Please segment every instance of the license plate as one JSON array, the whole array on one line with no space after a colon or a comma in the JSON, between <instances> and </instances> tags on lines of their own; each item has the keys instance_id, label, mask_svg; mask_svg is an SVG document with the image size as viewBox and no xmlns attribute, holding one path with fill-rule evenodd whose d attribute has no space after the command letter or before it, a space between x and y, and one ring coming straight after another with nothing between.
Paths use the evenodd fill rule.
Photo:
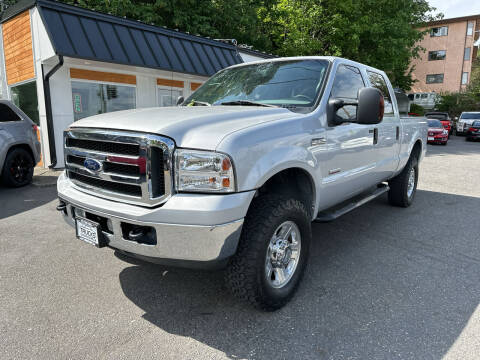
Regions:
<instances>
[{"instance_id":1,"label":"license plate","mask_svg":"<svg viewBox=\"0 0 480 360\"><path fill-rule=\"evenodd\" d=\"M434 141L434 137L428 137L427 140L430 141Z\"/></svg>"},{"instance_id":2,"label":"license plate","mask_svg":"<svg viewBox=\"0 0 480 360\"><path fill-rule=\"evenodd\" d=\"M76 219L76 234L79 239L96 246L99 247L99 224L87 219L78 217Z\"/></svg>"}]
</instances>

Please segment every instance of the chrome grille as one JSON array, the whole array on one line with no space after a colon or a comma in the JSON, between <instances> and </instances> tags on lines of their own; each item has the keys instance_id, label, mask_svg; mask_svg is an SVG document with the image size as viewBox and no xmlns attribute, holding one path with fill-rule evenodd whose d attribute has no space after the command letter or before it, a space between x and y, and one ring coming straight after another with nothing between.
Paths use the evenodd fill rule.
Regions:
<instances>
[{"instance_id":1,"label":"chrome grille","mask_svg":"<svg viewBox=\"0 0 480 360\"><path fill-rule=\"evenodd\" d=\"M172 192L171 169L174 144L171 139L155 135L112 130L72 128L64 132L65 163L66 173L74 185L83 191L118 201L147 206L154 206L163 203L170 197ZM85 166L86 159L92 159L97 168L91 170Z\"/></svg>"}]
</instances>

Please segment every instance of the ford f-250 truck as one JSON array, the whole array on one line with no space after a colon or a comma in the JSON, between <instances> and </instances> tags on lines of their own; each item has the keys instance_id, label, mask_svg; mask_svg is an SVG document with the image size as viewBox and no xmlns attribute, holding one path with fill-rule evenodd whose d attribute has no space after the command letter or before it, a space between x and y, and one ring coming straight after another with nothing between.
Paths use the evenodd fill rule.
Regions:
<instances>
[{"instance_id":1,"label":"ford f-250 truck","mask_svg":"<svg viewBox=\"0 0 480 360\"><path fill-rule=\"evenodd\" d=\"M406 207L412 203L416 190L419 164L426 151L427 126L424 119L401 117L391 84L384 72L346 59L327 57L282 58L232 66L217 73L177 107L140 109L98 115L75 122L64 134L66 170L58 180L59 210L76 230L77 237L99 247L107 246L128 255L162 264L192 267L225 266L226 283L235 295L264 310L274 310L284 305L294 293L302 277L309 254L312 221L329 221L386 192L391 205Z\"/></svg>"}]
</instances>

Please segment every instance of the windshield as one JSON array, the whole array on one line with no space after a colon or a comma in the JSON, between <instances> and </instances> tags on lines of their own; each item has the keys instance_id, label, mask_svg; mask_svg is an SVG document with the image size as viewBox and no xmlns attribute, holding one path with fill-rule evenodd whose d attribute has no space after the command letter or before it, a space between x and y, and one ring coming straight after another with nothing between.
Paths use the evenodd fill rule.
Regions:
<instances>
[{"instance_id":1,"label":"windshield","mask_svg":"<svg viewBox=\"0 0 480 360\"><path fill-rule=\"evenodd\" d=\"M460 117L462 119L479 119L480 117L480 113L462 113Z\"/></svg>"},{"instance_id":2,"label":"windshield","mask_svg":"<svg viewBox=\"0 0 480 360\"><path fill-rule=\"evenodd\" d=\"M476 127L480 127L480 121L474 121L472 125L472 126Z\"/></svg>"},{"instance_id":3,"label":"windshield","mask_svg":"<svg viewBox=\"0 0 480 360\"><path fill-rule=\"evenodd\" d=\"M183 102L185 106L206 103L213 105L236 105L244 105L248 102L267 105L286 107L291 110L303 112L310 111L315 104L323 82L328 65L326 60L300 60L296 61L277 61L241 66L223 70L212 77L188 98Z\"/></svg>"},{"instance_id":4,"label":"windshield","mask_svg":"<svg viewBox=\"0 0 480 360\"><path fill-rule=\"evenodd\" d=\"M438 120L428 120L428 126L431 128L441 128L443 127L440 121Z\"/></svg>"}]
</instances>

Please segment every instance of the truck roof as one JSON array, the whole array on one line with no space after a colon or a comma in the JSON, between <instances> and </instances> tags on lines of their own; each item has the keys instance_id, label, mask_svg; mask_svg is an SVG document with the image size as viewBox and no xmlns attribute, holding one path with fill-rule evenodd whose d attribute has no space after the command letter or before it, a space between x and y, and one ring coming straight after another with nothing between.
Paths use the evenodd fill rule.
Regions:
<instances>
[{"instance_id":1,"label":"truck roof","mask_svg":"<svg viewBox=\"0 0 480 360\"><path fill-rule=\"evenodd\" d=\"M325 60L334 63L338 62L347 63L353 66L361 67L381 73L386 75L384 71L361 63L344 58L332 56L298 56L294 57L285 57L266 59L233 65L227 68L227 69L257 64L275 62L291 61L300 60Z\"/></svg>"}]
</instances>

